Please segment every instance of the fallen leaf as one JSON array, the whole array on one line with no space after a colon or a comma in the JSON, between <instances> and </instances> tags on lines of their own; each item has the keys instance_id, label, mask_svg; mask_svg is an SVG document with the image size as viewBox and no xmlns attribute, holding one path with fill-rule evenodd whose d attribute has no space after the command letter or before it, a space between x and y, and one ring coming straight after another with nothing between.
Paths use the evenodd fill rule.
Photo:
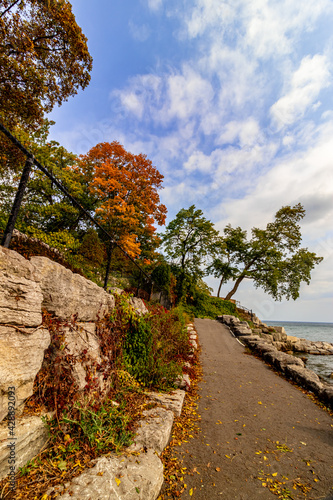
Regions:
<instances>
[{"instance_id":1,"label":"fallen leaf","mask_svg":"<svg viewBox=\"0 0 333 500\"><path fill-rule=\"evenodd\" d=\"M273 477L277 476L277 471L276 473L272 473L272 476L275 476Z\"/></svg>"},{"instance_id":2,"label":"fallen leaf","mask_svg":"<svg viewBox=\"0 0 333 500\"><path fill-rule=\"evenodd\" d=\"M192 496L193 494L193 488L191 488L189 492L189 495Z\"/></svg>"},{"instance_id":3,"label":"fallen leaf","mask_svg":"<svg viewBox=\"0 0 333 500\"><path fill-rule=\"evenodd\" d=\"M218 467L216 467L215 471L216 470L218 473L221 469Z\"/></svg>"},{"instance_id":4,"label":"fallen leaf","mask_svg":"<svg viewBox=\"0 0 333 500\"><path fill-rule=\"evenodd\" d=\"M115 480L116 483L118 487L119 487L119 486L121 482L121 480L120 479L116 477Z\"/></svg>"}]
</instances>

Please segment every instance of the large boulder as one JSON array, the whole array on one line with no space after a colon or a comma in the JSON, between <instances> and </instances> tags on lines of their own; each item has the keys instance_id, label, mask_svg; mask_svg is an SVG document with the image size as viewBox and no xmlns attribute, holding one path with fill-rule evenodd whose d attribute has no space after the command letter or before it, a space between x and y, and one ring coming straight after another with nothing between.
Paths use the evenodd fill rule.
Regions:
<instances>
[{"instance_id":1,"label":"large boulder","mask_svg":"<svg viewBox=\"0 0 333 500\"><path fill-rule=\"evenodd\" d=\"M41 278L35 267L27 260L17 252L0 247L0 324L23 325L29 327L34 327L39 326L42 322L41 306L43 297L40 285Z\"/></svg>"},{"instance_id":2,"label":"large boulder","mask_svg":"<svg viewBox=\"0 0 333 500\"><path fill-rule=\"evenodd\" d=\"M26 463L39 454L49 438L48 430L40 417L32 416L16 419L13 439L12 441L8 435L8 424L7 422L0 424L0 479L4 478L10 471L8 461L10 454L15 461L16 473L19 467L23 467Z\"/></svg>"},{"instance_id":3,"label":"large boulder","mask_svg":"<svg viewBox=\"0 0 333 500\"><path fill-rule=\"evenodd\" d=\"M19 412L20 407L28 397L32 395L34 380L41 367L44 356L44 352L48 347L50 343L50 335L48 330L42 327L34 328L12 327L0 325L0 422L4 419L8 411L8 387L15 387L16 402L16 406Z\"/></svg>"},{"instance_id":4,"label":"large boulder","mask_svg":"<svg viewBox=\"0 0 333 500\"><path fill-rule=\"evenodd\" d=\"M303 367L294 365L287 365L285 368L285 374L300 385L306 389L318 394L322 391L323 385L318 377L313 371Z\"/></svg>"},{"instance_id":5,"label":"large boulder","mask_svg":"<svg viewBox=\"0 0 333 500\"><path fill-rule=\"evenodd\" d=\"M301 359L294 356L293 355L289 355L283 352L275 351L266 352L263 356L264 360L268 362L274 366L279 370L283 372L285 371L286 366L293 365L297 365L304 368L304 363Z\"/></svg>"},{"instance_id":6,"label":"large boulder","mask_svg":"<svg viewBox=\"0 0 333 500\"><path fill-rule=\"evenodd\" d=\"M139 421L138 427L136 433L133 444L129 447L128 451L138 451L141 449L146 449L151 448L159 455L160 455L169 442L174 418L174 414L172 411L157 407L143 412L143 419Z\"/></svg>"},{"instance_id":7,"label":"large boulder","mask_svg":"<svg viewBox=\"0 0 333 500\"><path fill-rule=\"evenodd\" d=\"M163 483L163 464L153 450L149 449L147 452L139 455L125 456L114 456L98 458L94 467L86 470L79 476L73 479L71 483L65 485L67 491L61 494L63 487L59 486L60 493L59 500L89 500L93 499L104 500L155 500L158 496ZM58 488L52 488L53 492ZM50 494L51 490L46 493Z\"/></svg>"},{"instance_id":8,"label":"large boulder","mask_svg":"<svg viewBox=\"0 0 333 500\"><path fill-rule=\"evenodd\" d=\"M115 301L114 297L106 292L100 287L91 281L69 270L45 257L36 256L31 258L31 262L39 272L41 277L41 288L43 295L42 307L48 311L61 319L68 319L77 314L77 321L86 322L95 321L111 311L114 307Z\"/></svg>"}]
</instances>

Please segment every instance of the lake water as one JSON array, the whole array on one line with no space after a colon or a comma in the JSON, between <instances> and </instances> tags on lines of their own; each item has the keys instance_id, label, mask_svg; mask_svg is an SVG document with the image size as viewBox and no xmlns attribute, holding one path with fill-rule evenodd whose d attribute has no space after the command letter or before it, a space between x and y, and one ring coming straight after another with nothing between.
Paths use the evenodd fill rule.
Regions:
<instances>
[{"instance_id":1,"label":"lake water","mask_svg":"<svg viewBox=\"0 0 333 500\"><path fill-rule=\"evenodd\" d=\"M264 321L268 326L283 326L287 334L293 336L313 341L323 341L333 343L333 323L321 323L299 322ZM333 384L333 379L329 377L333 372L333 355L329 356L313 355L307 355L308 359L306 367L312 370L325 379L329 383Z\"/></svg>"}]
</instances>

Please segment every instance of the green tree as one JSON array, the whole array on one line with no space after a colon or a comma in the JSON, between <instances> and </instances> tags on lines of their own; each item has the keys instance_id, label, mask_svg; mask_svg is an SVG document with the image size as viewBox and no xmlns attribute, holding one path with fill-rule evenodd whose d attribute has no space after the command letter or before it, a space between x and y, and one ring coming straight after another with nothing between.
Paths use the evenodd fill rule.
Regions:
<instances>
[{"instance_id":1,"label":"green tree","mask_svg":"<svg viewBox=\"0 0 333 500\"><path fill-rule=\"evenodd\" d=\"M84 220L83 215L57 187L41 172L37 168L33 167L16 224L16 228L26 234L37 238L60 250L79 247L79 236L75 231L81 226L81 231L87 227L81 224ZM29 136L25 131L22 135L29 144L29 149L33 154L68 190L83 206L93 212L93 201L87 186L83 183L76 166L78 160L76 156L69 152L55 141L48 141L49 128L52 123L45 120L40 128ZM17 172L7 169L0 170L0 226L3 230L9 215L21 173L19 168Z\"/></svg>"},{"instance_id":2,"label":"green tree","mask_svg":"<svg viewBox=\"0 0 333 500\"><path fill-rule=\"evenodd\" d=\"M213 223L205 218L201 210L192 205L187 209L181 209L176 216L174 220L169 223L163 236L163 243L166 254L173 263L173 272L176 276L177 280L177 285L178 299L185 295L187 286L192 286L193 282L203 277L205 273L203 267L206 262L207 257L211 254L213 245L218 237L218 233L214 228Z\"/></svg>"},{"instance_id":3,"label":"green tree","mask_svg":"<svg viewBox=\"0 0 333 500\"><path fill-rule=\"evenodd\" d=\"M212 264L212 269L216 276L220 277L224 280L229 277L235 280L232 290L226 296L227 301L236 293L241 282L245 279L251 279L256 287L262 288L276 300L280 300L284 297L295 300L299 297L299 289L302 282L310 283L312 269L323 260L306 248L300 248L302 237L299 222L305 215L305 211L302 205L299 203L294 206L284 206L276 213L274 221L267 224L266 229L252 228L252 240L246 241L246 232L238 228L234 229L229 225L225 230L220 254Z\"/></svg>"},{"instance_id":4,"label":"green tree","mask_svg":"<svg viewBox=\"0 0 333 500\"><path fill-rule=\"evenodd\" d=\"M244 253L248 247L248 243L246 240L246 232L239 227L233 229L229 223L224 230L224 236L217 239L217 240L213 247L213 253L214 257L212 262L207 269L207 274L213 274L215 277L220 279L219 288L218 287L217 297L220 297L220 293L222 285L229 280L237 277L238 273L238 269L234 264L236 256L240 253Z\"/></svg>"}]
</instances>

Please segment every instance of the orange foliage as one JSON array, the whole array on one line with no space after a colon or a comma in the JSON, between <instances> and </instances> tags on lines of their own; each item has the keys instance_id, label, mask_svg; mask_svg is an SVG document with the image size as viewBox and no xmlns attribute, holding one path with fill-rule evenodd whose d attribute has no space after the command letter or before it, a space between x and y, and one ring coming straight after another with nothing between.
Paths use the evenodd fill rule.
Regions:
<instances>
[{"instance_id":1,"label":"orange foliage","mask_svg":"<svg viewBox=\"0 0 333 500\"><path fill-rule=\"evenodd\" d=\"M163 177L153 165L151 161L143 154L135 155L126 151L122 145L115 141L111 143L101 143L92 148L87 154L81 157L81 170L89 184L90 193L99 200L96 215L119 244L133 257L137 257L141 252L140 247L144 242L158 240L156 233L155 223L161 225L165 224L166 208L160 201L158 191L162 186Z\"/></svg>"}]
</instances>

